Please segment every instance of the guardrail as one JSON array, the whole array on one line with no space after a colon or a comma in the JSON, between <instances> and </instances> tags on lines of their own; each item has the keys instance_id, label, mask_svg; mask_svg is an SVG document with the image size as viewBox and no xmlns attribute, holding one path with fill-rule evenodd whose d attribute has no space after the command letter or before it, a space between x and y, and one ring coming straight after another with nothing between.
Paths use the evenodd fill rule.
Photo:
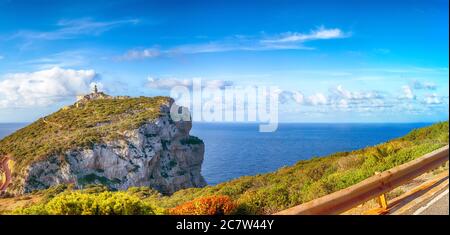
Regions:
<instances>
[{"instance_id":1,"label":"guardrail","mask_svg":"<svg viewBox=\"0 0 450 235\"><path fill-rule=\"evenodd\" d=\"M449 146L447 145L412 161L398 166L366 179L352 186L291 208L275 213L275 215L326 215L339 214L355 207L371 199L378 197L415 178L427 172L440 166L449 160Z\"/></svg>"}]
</instances>

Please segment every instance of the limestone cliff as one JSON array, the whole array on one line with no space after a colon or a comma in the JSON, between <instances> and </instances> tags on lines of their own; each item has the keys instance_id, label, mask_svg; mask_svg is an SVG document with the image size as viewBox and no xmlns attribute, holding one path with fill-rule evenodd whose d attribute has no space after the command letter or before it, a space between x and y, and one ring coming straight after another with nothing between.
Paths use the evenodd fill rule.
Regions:
<instances>
[{"instance_id":1,"label":"limestone cliff","mask_svg":"<svg viewBox=\"0 0 450 235\"><path fill-rule=\"evenodd\" d=\"M21 194L63 183L72 183L81 188L89 184L103 184L115 189L122 190L132 186L149 186L166 194L170 194L180 189L191 187L201 187L207 185L200 173L204 152L204 143L199 139L188 134L193 124L189 121L174 121L170 115L170 107L173 103L172 99L166 98L156 102L150 98L112 98L84 101L82 106L78 103L36 122L42 122L23 129L0 141L0 154L11 156L13 161L17 162L10 185L5 191L15 194ZM38 140L29 139L40 146L44 144L51 145L44 148L37 148L35 152L36 157L30 157L34 149L24 150L19 149L12 150L12 145L21 148L32 147L33 144L18 144L14 145L13 140L19 141L20 136L27 136L31 131ZM93 109L82 114L96 116L91 118L80 116L79 109ZM74 117L84 120L83 124L71 124ZM150 117L147 113L152 110L158 114ZM105 111L99 111L94 107L103 107ZM105 110L104 105L114 105ZM81 131L77 126L83 127ZM50 143L45 142L46 138Z\"/></svg>"}]
</instances>

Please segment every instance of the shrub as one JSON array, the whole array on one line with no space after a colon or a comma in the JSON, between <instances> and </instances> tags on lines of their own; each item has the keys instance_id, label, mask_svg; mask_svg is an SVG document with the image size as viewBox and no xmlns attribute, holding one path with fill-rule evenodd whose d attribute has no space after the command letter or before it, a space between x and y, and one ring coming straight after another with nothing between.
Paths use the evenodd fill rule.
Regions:
<instances>
[{"instance_id":1,"label":"shrub","mask_svg":"<svg viewBox=\"0 0 450 235\"><path fill-rule=\"evenodd\" d=\"M45 204L39 204L14 212L17 214L36 214L59 215L147 215L155 214L161 210L141 200L136 196L131 195L125 192L104 192L96 194L83 193L78 191L74 192L69 192L58 195Z\"/></svg>"},{"instance_id":2,"label":"shrub","mask_svg":"<svg viewBox=\"0 0 450 235\"><path fill-rule=\"evenodd\" d=\"M169 213L173 215L227 215L231 214L235 211L236 207L235 203L231 199L230 197L226 196L212 196L208 197L199 198L176 207L169 210Z\"/></svg>"},{"instance_id":3,"label":"shrub","mask_svg":"<svg viewBox=\"0 0 450 235\"><path fill-rule=\"evenodd\" d=\"M203 142L202 140L197 137L193 136L189 136L188 138L180 140L180 143L184 145L195 145L202 144Z\"/></svg>"}]
</instances>

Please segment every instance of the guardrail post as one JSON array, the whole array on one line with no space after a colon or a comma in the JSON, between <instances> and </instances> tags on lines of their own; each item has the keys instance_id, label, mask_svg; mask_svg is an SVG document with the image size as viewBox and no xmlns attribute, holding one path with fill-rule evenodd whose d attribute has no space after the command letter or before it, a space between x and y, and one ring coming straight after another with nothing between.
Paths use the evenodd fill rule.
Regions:
<instances>
[{"instance_id":1,"label":"guardrail post","mask_svg":"<svg viewBox=\"0 0 450 235\"><path fill-rule=\"evenodd\" d=\"M387 210L388 206L385 194L384 193L380 195L380 197L379 195L377 199L378 203L382 209ZM376 175L380 174L380 172L375 172L375 176Z\"/></svg>"},{"instance_id":2,"label":"guardrail post","mask_svg":"<svg viewBox=\"0 0 450 235\"><path fill-rule=\"evenodd\" d=\"M387 201L385 195L386 194L384 194L380 195L377 199L377 200L381 208L386 210L388 208Z\"/></svg>"},{"instance_id":3,"label":"guardrail post","mask_svg":"<svg viewBox=\"0 0 450 235\"><path fill-rule=\"evenodd\" d=\"M364 214L371 215L377 215L384 214L388 213L388 205L386 197L386 196L384 193L375 198L376 202L379 204L379 208L375 208L364 212ZM380 174L380 172L375 172L374 176Z\"/></svg>"}]
</instances>

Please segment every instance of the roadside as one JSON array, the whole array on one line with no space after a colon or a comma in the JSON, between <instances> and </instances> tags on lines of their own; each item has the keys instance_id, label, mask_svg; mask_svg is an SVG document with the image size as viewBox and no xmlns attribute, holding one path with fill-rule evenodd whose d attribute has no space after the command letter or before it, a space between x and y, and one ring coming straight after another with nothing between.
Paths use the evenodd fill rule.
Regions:
<instances>
[{"instance_id":1,"label":"roadside","mask_svg":"<svg viewBox=\"0 0 450 235\"><path fill-rule=\"evenodd\" d=\"M395 215L399 214L406 215L412 215L417 210L425 205L447 189L448 191L448 177L449 165L448 161L444 166L424 174L386 194L386 199L388 203L388 211L382 211L386 214ZM375 211L373 210L380 207L375 198L355 208L343 213L343 215L352 215L377 214L372 212ZM440 203L429 207L433 208L422 212L424 213L438 213L438 209L434 207L443 207L443 213L448 215L448 195L447 193L446 210L445 207L445 197L436 199ZM439 209L439 213L441 213L440 208ZM436 202L431 203L435 204Z\"/></svg>"},{"instance_id":2,"label":"roadside","mask_svg":"<svg viewBox=\"0 0 450 235\"><path fill-rule=\"evenodd\" d=\"M439 193L434 197L429 200L425 203L424 203L416 210L411 214L416 215L449 215L449 190L447 185L447 188Z\"/></svg>"}]
</instances>

